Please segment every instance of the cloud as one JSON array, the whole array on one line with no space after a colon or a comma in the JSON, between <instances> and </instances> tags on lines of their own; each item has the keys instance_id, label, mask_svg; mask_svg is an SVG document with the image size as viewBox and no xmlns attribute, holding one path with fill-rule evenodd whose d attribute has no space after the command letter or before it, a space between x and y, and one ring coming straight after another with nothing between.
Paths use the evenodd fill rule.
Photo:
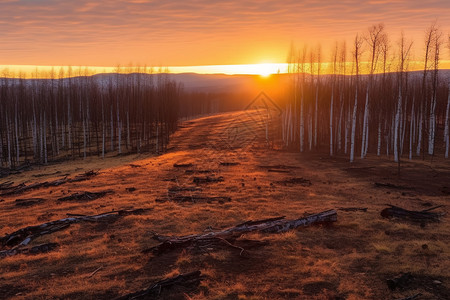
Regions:
<instances>
[{"instance_id":1,"label":"cloud","mask_svg":"<svg viewBox=\"0 0 450 300\"><path fill-rule=\"evenodd\" d=\"M435 19L448 29L450 24L450 3L446 0L421 1L417 0L371 0L367 1L347 0L338 1L322 0L288 0L284 1L254 0L228 1L187 0L129 0L125 1L99 0L60 1L56 0L0 0L0 64L96 64L109 65L117 63L140 62L169 65L178 64L200 64L243 63L267 53L280 53L277 58L284 57L291 40L325 44L338 39L349 39L359 32L365 31L369 25L383 21L389 31L396 34L403 30L419 39L424 30Z\"/></svg>"}]
</instances>

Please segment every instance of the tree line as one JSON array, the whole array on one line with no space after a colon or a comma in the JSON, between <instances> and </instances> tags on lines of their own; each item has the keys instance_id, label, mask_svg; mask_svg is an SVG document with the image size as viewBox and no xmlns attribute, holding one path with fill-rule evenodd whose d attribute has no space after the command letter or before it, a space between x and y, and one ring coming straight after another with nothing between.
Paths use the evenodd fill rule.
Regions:
<instances>
[{"instance_id":1,"label":"tree line","mask_svg":"<svg viewBox=\"0 0 450 300\"><path fill-rule=\"evenodd\" d=\"M314 151L326 147L331 155L340 154L348 155L351 163L358 155L362 160L369 153L391 156L397 162L406 155L410 158L430 156L441 154L448 158L449 146L450 74L439 69L445 46L450 47L450 36L446 38L435 23L426 30L423 51L422 71L411 72L413 42L405 38L403 33L395 43L390 41L383 24L377 24L369 28L365 34L356 36L348 50L345 42L335 44L329 64L322 63L320 46L312 50L305 46L300 49L291 48L288 58L290 78L290 89L282 119L281 132L284 146L302 151Z\"/></svg>"},{"instance_id":2,"label":"tree line","mask_svg":"<svg viewBox=\"0 0 450 300\"><path fill-rule=\"evenodd\" d=\"M145 71L138 71L128 74L103 74L91 76L87 74L74 74L71 68L65 69L61 68L58 72L52 71L48 79L37 79L40 75L37 70L34 79L26 79L21 76L13 76L5 71L0 79L0 166L13 168L25 163L45 164L51 161L80 158L85 158L92 155L103 157L108 154L117 154L151 152L159 153L166 150L170 134L176 129L178 118L186 118L201 114L215 112L221 108L214 102L214 95L194 95L184 91L183 85L175 81L167 74L149 74Z\"/></svg>"}]
</instances>

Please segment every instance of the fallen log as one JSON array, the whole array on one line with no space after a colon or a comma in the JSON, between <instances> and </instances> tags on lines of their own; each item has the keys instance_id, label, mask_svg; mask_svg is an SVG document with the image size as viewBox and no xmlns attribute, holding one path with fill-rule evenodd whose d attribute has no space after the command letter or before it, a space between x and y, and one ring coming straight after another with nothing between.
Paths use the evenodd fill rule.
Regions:
<instances>
[{"instance_id":1,"label":"fallen log","mask_svg":"<svg viewBox=\"0 0 450 300\"><path fill-rule=\"evenodd\" d=\"M210 176L206 176L204 177L195 177L193 178L193 182L198 184L209 183L213 183L225 181L224 180L222 176L216 177Z\"/></svg>"},{"instance_id":2,"label":"fallen log","mask_svg":"<svg viewBox=\"0 0 450 300\"><path fill-rule=\"evenodd\" d=\"M268 172L284 173L290 173L290 170L282 169L268 169Z\"/></svg>"},{"instance_id":3,"label":"fallen log","mask_svg":"<svg viewBox=\"0 0 450 300\"><path fill-rule=\"evenodd\" d=\"M403 298L397 299L395 300L413 300L418 298L419 297L423 295L421 293L417 293L417 294Z\"/></svg>"},{"instance_id":4,"label":"fallen log","mask_svg":"<svg viewBox=\"0 0 450 300\"><path fill-rule=\"evenodd\" d=\"M210 203L214 201L216 201L221 204L231 201L231 197L219 197L221 196L216 197L198 196L173 196L168 198L172 201L179 202L194 202L192 203L201 202L206 202Z\"/></svg>"},{"instance_id":5,"label":"fallen log","mask_svg":"<svg viewBox=\"0 0 450 300\"><path fill-rule=\"evenodd\" d=\"M337 221L337 212L334 210L329 210L294 220L284 220L285 216L255 221L248 221L231 228L216 232L209 232L204 234L181 236L168 236L154 235L153 238L163 243L145 250L144 253L150 252L156 254L160 254L167 251L211 242L219 240L234 240L241 236L242 234L251 232L272 233L280 233L303 226L305 226L320 223L329 223Z\"/></svg>"},{"instance_id":6,"label":"fallen log","mask_svg":"<svg viewBox=\"0 0 450 300\"><path fill-rule=\"evenodd\" d=\"M173 186L175 187L168 188L168 192L171 193L187 192L187 191L191 192L198 191L202 191L202 189L196 186L187 186L183 187L179 186Z\"/></svg>"},{"instance_id":7,"label":"fallen log","mask_svg":"<svg viewBox=\"0 0 450 300\"><path fill-rule=\"evenodd\" d=\"M283 165L279 164L281 165L259 165L258 167L266 169L297 169L301 167L296 166L291 166Z\"/></svg>"},{"instance_id":8,"label":"fallen log","mask_svg":"<svg viewBox=\"0 0 450 300\"><path fill-rule=\"evenodd\" d=\"M240 163L238 162L220 162L220 165L223 166L233 166L240 165Z\"/></svg>"},{"instance_id":9,"label":"fallen log","mask_svg":"<svg viewBox=\"0 0 450 300\"><path fill-rule=\"evenodd\" d=\"M40 236L48 234L65 229L74 223L85 222L94 222L110 218L114 218L131 214L139 214L150 209L137 209L135 210L122 210L99 214L97 215L84 216L70 217L45 223L38 225L29 226L18 230L10 234L6 234L4 237L0 238L0 243L3 247L26 246L33 240Z\"/></svg>"},{"instance_id":10,"label":"fallen log","mask_svg":"<svg viewBox=\"0 0 450 300\"><path fill-rule=\"evenodd\" d=\"M93 177L98 175L100 173L97 171L91 170L81 174L80 174L76 176L72 179L69 179L68 182L76 182L85 181L90 179Z\"/></svg>"},{"instance_id":11,"label":"fallen log","mask_svg":"<svg viewBox=\"0 0 450 300\"><path fill-rule=\"evenodd\" d=\"M180 164L175 163L173 166L173 167L178 168L185 168L192 167L193 165L192 163L188 163Z\"/></svg>"},{"instance_id":12,"label":"fallen log","mask_svg":"<svg viewBox=\"0 0 450 300\"><path fill-rule=\"evenodd\" d=\"M53 181L47 182L49 181L33 183L28 185L23 184L23 183L16 186L11 187L1 194L0 195L0 196L4 196L21 194L30 190L41 188L43 187L58 186L67 182L67 178L61 178L63 179L58 179Z\"/></svg>"},{"instance_id":13,"label":"fallen log","mask_svg":"<svg viewBox=\"0 0 450 300\"><path fill-rule=\"evenodd\" d=\"M311 186L312 184L310 180L302 178L303 177L293 177L295 178L290 178L283 180L279 181L275 181L275 183L283 185L290 185L299 184L303 186Z\"/></svg>"},{"instance_id":14,"label":"fallen log","mask_svg":"<svg viewBox=\"0 0 450 300\"><path fill-rule=\"evenodd\" d=\"M6 181L8 182L1 183L0 186L0 190L3 190L10 189L10 187L15 183L11 181Z\"/></svg>"},{"instance_id":15,"label":"fallen log","mask_svg":"<svg viewBox=\"0 0 450 300\"><path fill-rule=\"evenodd\" d=\"M45 199L41 198L26 198L24 199L16 199L15 202L15 206L24 206L22 207L30 206L41 203L45 201Z\"/></svg>"},{"instance_id":16,"label":"fallen log","mask_svg":"<svg viewBox=\"0 0 450 300\"><path fill-rule=\"evenodd\" d=\"M411 187L396 185L389 183L384 183L376 182L374 183L375 187L385 188L398 189L404 189L409 190L414 188Z\"/></svg>"},{"instance_id":17,"label":"fallen log","mask_svg":"<svg viewBox=\"0 0 450 300\"><path fill-rule=\"evenodd\" d=\"M195 290L198 286L203 278L200 271L195 271L189 273L183 274L173 277L169 278L159 281L145 289L137 292L132 293L116 298L116 300L123 300L146 299L154 299L159 297L163 291L165 292L175 287L182 287L188 290Z\"/></svg>"},{"instance_id":18,"label":"fallen log","mask_svg":"<svg viewBox=\"0 0 450 300\"><path fill-rule=\"evenodd\" d=\"M385 280L390 290L394 290L399 287L405 287L410 281L413 277L410 272L402 274L401 275L392 279Z\"/></svg>"},{"instance_id":19,"label":"fallen log","mask_svg":"<svg viewBox=\"0 0 450 300\"><path fill-rule=\"evenodd\" d=\"M58 201L69 201L73 200L80 201L90 201L98 199L103 197L108 194L114 193L114 191L110 190L104 190L106 191L94 192L89 192L87 191L75 193L69 196L58 198Z\"/></svg>"},{"instance_id":20,"label":"fallen log","mask_svg":"<svg viewBox=\"0 0 450 300\"><path fill-rule=\"evenodd\" d=\"M337 209L340 210L350 212L358 211L367 212L368 208L354 207L341 207Z\"/></svg>"},{"instance_id":21,"label":"fallen log","mask_svg":"<svg viewBox=\"0 0 450 300\"><path fill-rule=\"evenodd\" d=\"M430 211L439 207L436 207L420 211L407 210L393 205L387 204L391 207L386 208L381 211L380 215L385 218L391 218L395 217L396 218L405 219L417 222L440 222L440 217L444 215L443 213L438 213L430 212Z\"/></svg>"},{"instance_id":22,"label":"fallen log","mask_svg":"<svg viewBox=\"0 0 450 300\"><path fill-rule=\"evenodd\" d=\"M20 254L34 255L42 253L46 253L54 250L58 248L60 244L56 243L47 243L43 244L31 247L21 248L15 248L7 250L4 250L0 251L0 258L3 258Z\"/></svg>"}]
</instances>

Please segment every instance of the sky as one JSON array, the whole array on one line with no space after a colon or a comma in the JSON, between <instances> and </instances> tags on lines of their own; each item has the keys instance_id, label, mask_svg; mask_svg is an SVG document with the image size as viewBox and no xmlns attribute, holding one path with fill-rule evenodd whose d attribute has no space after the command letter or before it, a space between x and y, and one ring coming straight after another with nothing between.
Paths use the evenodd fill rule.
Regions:
<instances>
[{"instance_id":1,"label":"sky","mask_svg":"<svg viewBox=\"0 0 450 300\"><path fill-rule=\"evenodd\" d=\"M122 1L108 0L91 1L87 0L68 1L54 0L0 0L0 65L24 65L57 66L61 65L110 67L119 65L178 66L223 65L269 63L285 63L291 43L298 45L307 44L314 47L321 43L325 56L335 41L350 40L358 33L364 33L371 24L384 23L392 41L397 40L402 29L406 36L415 41L415 56L420 57L426 28L435 20L446 34L450 31L450 0L291 0L278 1L260 0L219 1L209 0L126 0Z\"/></svg>"}]
</instances>

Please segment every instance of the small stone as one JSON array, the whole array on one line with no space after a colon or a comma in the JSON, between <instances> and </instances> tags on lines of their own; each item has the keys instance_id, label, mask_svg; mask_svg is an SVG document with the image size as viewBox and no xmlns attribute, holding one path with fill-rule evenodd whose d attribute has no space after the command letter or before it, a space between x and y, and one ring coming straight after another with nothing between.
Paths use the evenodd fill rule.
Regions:
<instances>
[{"instance_id":1,"label":"small stone","mask_svg":"<svg viewBox=\"0 0 450 300\"><path fill-rule=\"evenodd\" d=\"M442 284L442 282L438 280L434 280L433 283L436 284Z\"/></svg>"}]
</instances>

